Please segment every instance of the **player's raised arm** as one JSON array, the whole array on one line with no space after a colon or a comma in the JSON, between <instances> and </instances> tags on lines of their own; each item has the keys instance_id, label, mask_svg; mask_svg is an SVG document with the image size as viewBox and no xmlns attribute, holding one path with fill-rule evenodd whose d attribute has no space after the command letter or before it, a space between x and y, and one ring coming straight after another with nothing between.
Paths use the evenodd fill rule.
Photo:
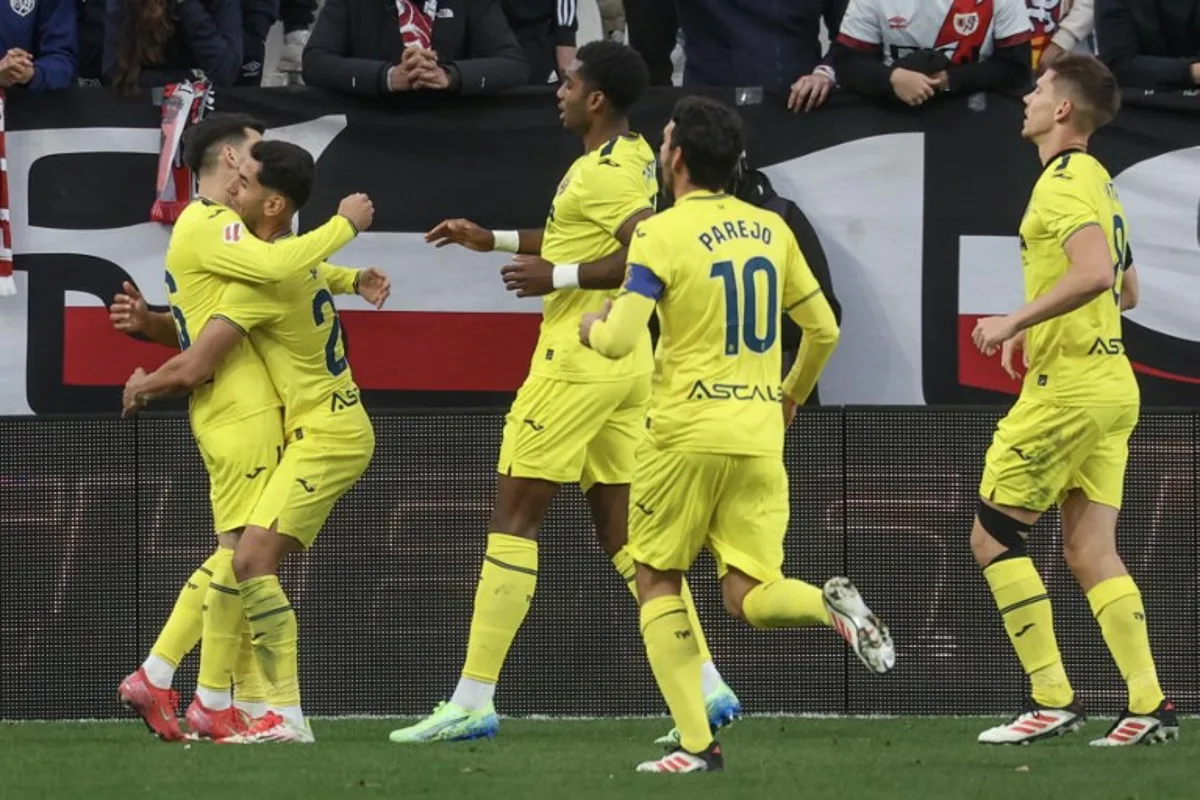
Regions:
<instances>
[{"instance_id":1,"label":"player's raised arm","mask_svg":"<svg viewBox=\"0 0 1200 800\"><path fill-rule=\"evenodd\" d=\"M340 205L337 214L320 227L301 236L284 239L269 244L253 236L239 218L231 212L214 215L210 231L201 234L197 246L203 267L218 275L250 283L268 283L277 282L291 275L313 267L349 243L359 232L368 228L373 220L373 206L367 195L357 194L345 198Z\"/></svg>"},{"instance_id":2,"label":"player's raised arm","mask_svg":"<svg viewBox=\"0 0 1200 800\"><path fill-rule=\"evenodd\" d=\"M123 291L114 296L112 304L109 308L111 323L115 329L132 336L144 338L155 343L174 348L178 347L178 335L172 315L168 312L151 312L142 295L132 283L125 281L123 285Z\"/></svg>"}]
</instances>

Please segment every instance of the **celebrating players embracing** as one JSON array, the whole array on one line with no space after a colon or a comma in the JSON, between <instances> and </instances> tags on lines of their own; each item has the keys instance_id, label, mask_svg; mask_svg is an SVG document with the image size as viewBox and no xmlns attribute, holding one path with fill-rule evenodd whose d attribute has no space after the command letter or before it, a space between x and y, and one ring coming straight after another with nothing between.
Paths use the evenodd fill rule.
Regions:
<instances>
[{"instance_id":1,"label":"celebrating players embracing","mask_svg":"<svg viewBox=\"0 0 1200 800\"><path fill-rule=\"evenodd\" d=\"M136 709L151 730L166 741L184 737L176 717L178 700L170 685L181 659L203 638L197 694L186 714L192 734L218 738L245 728L243 716L253 718L265 714L265 696L251 651L233 567L233 547L278 463L284 443L281 404L260 358L248 344L238 348L214 372L197 377L181 389L193 388L188 416L209 477L214 527L218 535L218 549L189 577L145 664L120 683L120 700ZM255 254L266 246L243 229L241 220L224 205L238 168L265 128L259 121L241 114L213 114L190 131L185 144L185 161L197 177L199 197L187 207L174 227L168 252L166 280L171 312L150 313L135 288L127 284L111 310L114 326L129 333L139 333L162 344L187 350L193 336L212 313L228 280L261 280ZM270 251L276 271L287 257L303 256L296 247L308 248L316 260L340 246L352 233L344 221L323 228L285 248ZM355 271L321 266L322 271L343 284L341 291L353 291ZM231 669L238 689L237 712L230 702ZM131 382L143 379L140 369Z\"/></svg>"},{"instance_id":2,"label":"celebrating players embracing","mask_svg":"<svg viewBox=\"0 0 1200 800\"><path fill-rule=\"evenodd\" d=\"M374 436L347 365L340 325L326 278L345 287L355 285L357 271L320 265L320 260L370 224L373 211L366 197L354 196L342 202L340 215L306 236L290 238L290 221L311 191L313 165L311 156L293 144L257 141L241 161L232 197L243 217L208 201L202 213L239 219L237 235L224 238L227 249L207 254L215 263L236 262L243 279L208 285L186 263L178 282L176 302L187 302L198 285L207 291L205 313L197 314L199 333L184 350L150 375L135 375L126 388L126 410L134 410L157 396L192 389L193 405L210 375L218 386L248 349L265 365L265 378L283 400L284 418L276 423L284 445L245 516L231 561L237 587L230 592L249 625L255 657L268 682L267 700L271 709L246 730L231 731L222 742L313 741L300 707L297 668L297 629L295 616L275 574L285 553L310 545L333 506L365 470L374 448ZM250 231L276 242L268 246ZM186 313L176 315L182 330Z\"/></svg>"},{"instance_id":3,"label":"celebrating players embracing","mask_svg":"<svg viewBox=\"0 0 1200 800\"><path fill-rule=\"evenodd\" d=\"M530 255L504 272L509 286L529 295L557 289L546 298L542 326L529 373L507 417L498 465L498 484L462 676L451 699L418 724L391 733L392 742L422 742L492 737L498 728L492 697L508 650L529 609L536 585L539 527L560 484L579 482L588 500L600 544L631 591L635 568L626 547L629 485L650 391L652 361L648 330L643 329L626 357L610 361L580 346L577 335L578 316L601 307L609 293L581 289L617 288L623 276L625 251L637 222L652 215L658 191L654 154L642 137L630 132L627 112L648 87L647 68L634 50L607 40L582 46L558 93L564 126L582 138L585 149L560 182L544 230L488 231L464 220L445 221L426 237L440 246L455 242L477 251L502 250ZM713 666L697 620L695 628L704 663L703 673L711 724L719 727L740 715L740 704ZM689 615L696 616L685 584L683 592Z\"/></svg>"},{"instance_id":4,"label":"celebrating players embracing","mask_svg":"<svg viewBox=\"0 0 1200 800\"><path fill-rule=\"evenodd\" d=\"M1024 137L1037 145L1043 169L1020 227L1026 305L1007 316L980 319L973 334L976 345L988 355L1000 347L1006 369L1015 348L1023 347L1028 368L1018 400L998 426L986 457L971 545L1001 613L1008 636L1032 685L1027 708L1007 723L981 732L979 742L993 744L1032 742L1078 730L1086 719L1065 673L1056 640L1048 594L1026 550L1026 538L1035 521L1054 504L1060 505L1064 558L1083 590L1129 691L1128 706L1106 735L1090 744L1109 747L1163 741L1178 736L1178 716L1161 691L1151 653L1141 595L1116 550L1116 524L1122 500L1129 437L1139 417L1139 389L1121 340L1121 311L1131 306L1136 283L1125 216L1108 171L1086 150L1090 134L1113 119L1120 104L1119 89L1110 71L1097 59L1069 53L1054 61L1025 100Z\"/></svg>"},{"instance_id":5,"label":"celebrating players embracing","mask_svg":"<svg viewBox=\"0 0 1200 800\"><path fill-rule=\"evenodd\" d=\"M723 769L723 756L706 719L701 683L699 633L681 595L682 577L705 546L715 557L727 611L757 628L787 628L820 625L835 627L869 669L882 674L894 666L894 649L888 629L874 617L849 579L834 577L822 589L782 575L783 545L790 513L788 479L782 458L785 427L812 390L839 337L836 321L788 226L777 215L724 194L743 150L741 122L734 110L704 97L680 100L665 130L660 159L663 175L676 201L671 209L637 225L624 289L609 309L584 315L578 332L583 343L607 357L621 360L636 348L656 307L661 327L653 394L631 491L629 550L636 564L641 627L653 672L681 735L678 747L664 758L639 765L638 771L665 774ZM780 386L782 348L777 334L784 311L804 330L797 361Z\"/></svg>"}]
</instances>

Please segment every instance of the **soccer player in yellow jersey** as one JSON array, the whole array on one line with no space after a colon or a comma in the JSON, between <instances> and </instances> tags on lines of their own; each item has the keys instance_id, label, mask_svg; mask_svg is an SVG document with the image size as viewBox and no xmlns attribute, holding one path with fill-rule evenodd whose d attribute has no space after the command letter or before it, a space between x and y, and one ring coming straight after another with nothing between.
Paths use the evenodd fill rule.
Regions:
<instances>
[{"instance_id":1,"label":"soccer player in yellow jersey","mask_svg":"<svg viewBox=\"0 0 1200 800\"><path fill-rule=\"evenodd\" d=\"M286 443L281 460L249 517L232 560L259 665L269 684L268 701L272 709L245 732L221 739L231 743L312 742L314 736L301 710L297 658L298 631L296 617L275 573L287 553L309 548L337 501L350 489L366 469L374 452L375 437L347 362L341 326L325 276L316 267L272 283L232 282L224 288L204 329L190 347L137 388L153 394L174 388L170 376L183 372L204 375L223 370L240 348L252 346L264 362L270 381L283 400ZM282 248L300 240L289 238L291 219L311 194L314 166L311 154L290 143L264 140L253 145L240 166L233 202L248 226Z\"/></svg>"},{"instance_id":2,"label":"soccer player in yellow jersey","mask_svg":"<svg viewBox=\"0 0 1200 800\"><path fill-rule=\"evenodd\" d=\"M839 328L788 226L779 216L724 194L743 150L741 122L734 110L704 97L681 99L666 127L660 157L663 177L676 202L671 209L638 225L631 247L624 289L608 309L584 315L578 328L581 341L603 356L620 360L634 349L656 307L661 328L652 398L631 491L629 549L635 562L641 626L651 667L680 733L679 746L663 758L641 764L637 771L674 773L722 770L723 756L709 729L701 687L698 635L681 594L682 577L705 546L714 554L727 611L758 629L821 625L836 628L868 668L882 674L894 665L894 649L887 628L876 619L847 578L831 578L822 589L782 575L783 545L789 518L789 485L782 458L785 426L810 393L836 344ZM782 349L778 333L784 311L804 330L796 364L780 386Z\"/></svg>"},{"instance_id":3,"label":"soccer player in yellow jersey","mask_svg":"<svg viewBox=\"0 0 1200 800\"><path fill-rule=\"evenodd\" d=\"M245 726L230 705L230 670L237 661L238 707L248 717L266 713L248 645L232 565L233 545L278 461L284 441L279 398L271 387L264 367L251 348L244 347L206 384L191 395L192 428L209 474L214 526L218 534L218 549L187 581L168 620L143 666L123 680L118 692L122 701L136 709L153 732L168 741L184 737L176 718L178 699L170 687L178 664L205 632L197 697L187 711L192 734L221 737ZM239 218L222 205L239 162L261 136L263 124L245 115L213 114L189 132L184 157L198 179L200 198L190 205L175 226L168 254L167 279L171 313L147 315L138 295L118 299L113 308L114 325L131 332L141 331L155 341L184 348L212 308L229 276L247 274L246 254L255 244L241 232ZM342 291L353 290L353 278L343 281ZM336 237L345 239L345 221Z\"/></svg>"},{"instance_id":4,"label":"soccer player in yellow jersey","mask_svg":"<svg viewBox=\"0 0 1200 800\"><path fill-rule=\"evenodd\" d=\"M1060 506L1064 557L1086 595L1110 651L1128 687L1128 707L1106 735L1090 744L1106 747L1165 741L1178 735L1178 717L1161 690L1150 648L1142 599L1116 550L1116 526L1122 499L1129 437L1139 417L1139 390L1121 338L1121 313L1136 283L1125 215L1108 172L1087 150L1090 134L1113 119L1120 105L1119 87L1108 69L1094 57L1068 54L1053 62L1026 97L1023 136L1037 145L1043 168L1020 226L1026 305L1006 316L981 319L974 332L974 343L987 355L1001 349L1006 368L1016 347L1023 348L1028 367L1018 400L999 424L986 457L970 545L998 605L1006 631L1032 686L1026 708L1007 723L982 731L977 740L988 744L1029 743L1079 730L1086 718L1062 667L1047 590L1025 549L1030 528L1052 504Z\"/></svg>"},{"instance_id":5,"label":"soccer player in yellow jersey","mask_svg":"<svg viewBox=\"0 0 1200 800\"><path fill-rule=\"evenodd\" d=\"M610 361L580 346L577 333L579 315L600 308L611 292L584 290L619 286L624 270L624 252L637 222L652 215L658 191L654 153L642 137L630 131L627 113L649 85L646 67L635 50L609 40L581 46L558 94L564 127L581 137L585 150L560 181L543 231L488 231L464 220L444 221L426 237L440 246L454 241L476 251L504 250L539 255L542 260L527 267L554 279L554 292L545 299L544 316L528 378L520 388L506 420L498 465L498 484L461 678L451 698L418 724L391 733L391 740L400 744L493 737L499 726L492 699L504 660L534 596L538 566L538 529L560 484L579 482L588 500L599 543L632 592L633 563L625 546L629 485L650 391L651 347L646 328L625 358ZM740 714L740 705L711 662L697 623L698 639L705 653L704 679L712 724L725 724ZM531 279L509 273L509 283ZM695 611L685 590L690 615Z\"/></svg>"}]
</instances>

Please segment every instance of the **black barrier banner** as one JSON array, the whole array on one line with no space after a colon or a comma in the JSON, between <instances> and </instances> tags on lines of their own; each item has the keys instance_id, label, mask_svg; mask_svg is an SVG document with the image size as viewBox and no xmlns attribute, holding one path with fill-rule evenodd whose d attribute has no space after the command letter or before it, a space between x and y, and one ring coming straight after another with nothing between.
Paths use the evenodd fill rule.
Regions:
<instances>
[{"instance_id":1,"label":"black barrier banner","mask_svg":"<svg viewBox=\"0 0 1200 800\"><path fill-rule=\"evenodd\" d=\"M1020 138L1021 104L1015 97L978 95L913 110L883 109L840 96L816 113L791 115L776 104L743 107L751 160L768 174L779 192L799 203L819 237L843 311L843 340L820 385L824 404L971 404L1005 402L1019 387L969 345L968 334L978 316L1009 311L1023 301L1016 229L1040 166L1032 146ZM339 254L339 263L385 268L396 286L388 309L376 312L358 298L339 298L356 377L373 409L503 405L526 373L542 305L506 294L497 274L506 257L425 246L421 235L444 217L467 217L496 228L541 226L558 179L579 152L578 140L561 130L551 91L527 91L499 98L369 104L311 89L224 90L217 108L254 113L269 124L269 135L302 144L318 158L318 190L298 221L304 231L325 220L345 193L367 191L378 207L375 226ZM16 269L27 278L20 296L0 302L0 413L98 412L116 408L118 387L137 366L154 367L169 352L112 332L102 306L127 278L136 281L153 304L165 302L161 263L170 229L148 221L159 149L159 112L147 100L82 90L35 98L15 98L10 105L8 160ZM1191 300L1199 295L1200 120L1191 98L1150 98L1126 107L1093 147L1112 172L1126 211L1142 287L1141 305L1127 316L1125 339L1149 406L1200 406L1200 319ZM655 146L679 90L655 90L635 110L633 121Z\"/></svg>"},{"instance_id":2,"label":"black barrier banner","mask_svg":"<svg viewBox=\"0 0 1200 800\"><path fill-rule=\"evenodd\" d=\"M758 633L726 616L708 557L692 570L691 581L716 664L752 713L1001 713L1014 711L1025 692L1024 678L968 544L980 464L998 414L973 410L860 408L810 410L798 416L785 452L792 487L786 573L817 584L836 574L849 575L894 633L897 668L886 677L868 673L829 629ZM183 582L213 549L205 472L184 418L146 416L133 420L38 417L0 419L0 492L4 535L0 537L0 719L111 717L117 683L144 659ZM374 415L378 446L369 471L336 509L311 552L288 560L282 578L300 619L302 679L307 710L316 714L424 714L451 691L461 668L494 484L494 457L504 422L499 414ZM585 502L573 486L557 497L541 533L537 595L505 667L496 702L502 714L608 715L664 713L640 640L633 600L596 543ZM1147 413L1133 436L1119 543L1128 567L1141 588L1161 683L1183 712L1200 712L1200 647L1196 585L1198 544L1196 452L1200 452L1200 415ZM1090 712L1116 712L1125 703L1125 689L1084 598L1065 566L1053 513L1031 534L1031 550L1053 598L1056 630L1069 676ZM175 681L184 697L194 688L194 654Z\"/></svg>"}]
</instances>

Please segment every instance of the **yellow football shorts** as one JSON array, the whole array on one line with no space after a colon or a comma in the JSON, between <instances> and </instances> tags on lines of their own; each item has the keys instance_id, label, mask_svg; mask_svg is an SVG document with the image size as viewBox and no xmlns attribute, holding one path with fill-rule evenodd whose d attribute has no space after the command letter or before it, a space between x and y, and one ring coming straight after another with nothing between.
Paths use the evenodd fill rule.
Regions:
<instances>
[{"instance_id":1,"label":"yellow football shorts","mask_svg":"<svg viewBox=\"0 0 1200 800\"><path fill-rule=\"evenodd\" d=\"M708 548L716 560L719 578L732 567L764 583L782 578L783 546L790 515L788 478L781 458L711 454L660 450L648 441L639 449L636 472L631 489L628 548L634 560L660 570L688 570L704 546Z\"/></svg>"},{"instance_id":2,"label":"yellow football shorts","mask_svg":"<svg viewBox=\"0 0 1200 800\"><path fill-rule=\"evenodd\" d=\"M310 548L338 500L349 491L366 470L373 455L375 444L373 427L362 404L331 413L322 409L301 420L297 428L289 433L281 462L272 476L250 518L249 524L268 529L277 522L276 531L299 541L306 550Z\"/></svg>"},{"instance_id":3,"label":"yellow football shorts","mask_svg":"<svg viewBox=\"0 0 1200 800\"><path fill-rule=\"evenodd\" d=\"M215 533L236 532L246 525L265 488L280 462L284 446L282 411L277 408L194 434L209 477L212 510Z\"/></svg>"},{"instance_id":4,"label":"yellow football shorts","mask_svg":"<svg viewBox=\"0 0 1200 800\"><path fill-rule=\"evenodd\" d=\"M638 445L645 434L645 420L651 389L649 374L625 380L601 383L576 383L530 375L521 387L506 418L497 469L500 474L521 478L534 478L561 484L579 482L585 492L594 484L628 484L632 479Z\"/></svg>"},{"instance_id":5,"label":"yellow football shorts","mask_svg":"<svg viewBox=\"0 0 1200 800\"><path fill-rule=\"evenodd\" d=\"M1138 405L1106 407L1059 407L1021 398L999 423L987 454L980 489L981 497L997 504L1041 512L1063 501L1072 489L1081 489L1090 501L1116 508L1121 508L1129 438L1140 417Z\"/></svg>"}]
</instances>

